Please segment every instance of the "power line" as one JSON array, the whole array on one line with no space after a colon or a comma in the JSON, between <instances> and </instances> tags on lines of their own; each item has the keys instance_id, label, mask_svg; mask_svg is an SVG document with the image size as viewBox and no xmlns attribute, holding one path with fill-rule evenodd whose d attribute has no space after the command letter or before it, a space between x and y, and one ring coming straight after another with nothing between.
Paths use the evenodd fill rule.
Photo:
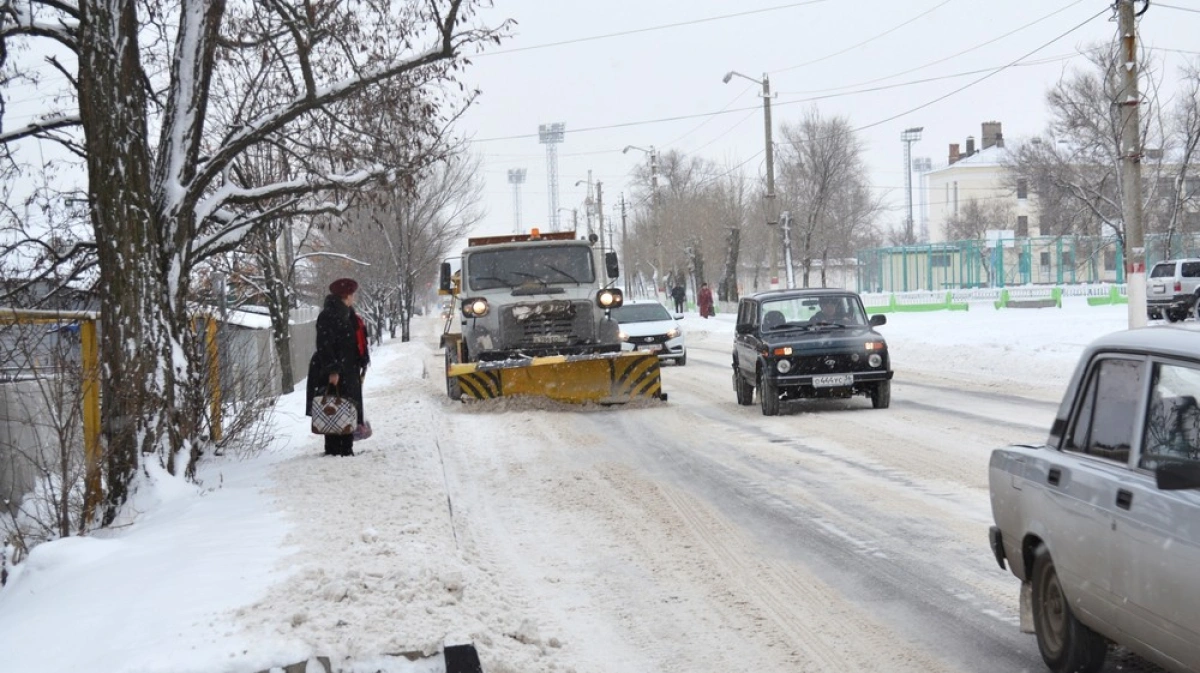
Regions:
<instances>
[{"instance_id":1,"label":"power line","mask_svg":"<svg viewBox=\"0 0 1200 673\"><path fill-rule=\"evenodd\" d=\"M1029 28L1083 2L1085 0L1074 0L1060 8L985 42L977 44L955 53L918 66L894 73L890 75L869 80L849 85L845 85L822 90L799 92L800 93L818 93L830 91L836 91L855 88L872 84L915 72L956 58L1004 39Z\"/></svg>"},{"instance_id":2,"label":"power line","mask_svg":"<svg viewBox=\"0 0 1200 673\"><path fill-rule=\"evenodd\" d=\"M1200 13L1200 9L1176 6L1175 5L1165 4L1160 2L1156 2L1154 6L1164 8L1195 13Z\"/></svg>"},{"instance_id":3,"label":"power line","mask_svg":"<svg viewBox=\"0 0 1200 673\"><path fill-rule=\"evenodd\" d=\"M549 43L481 53L471 57L476 58L550 48L631 35L664 30L776 11L828 2L830 0L808 0L804 1L716 16L648 27L615 32L606 34L577 38Z\"/></svg>"},{"instance_id":4,"label":"power line","mask_svg":"<svg viewBox=\"0 0 1200 673\"><path fill-rule=\"evenodd\" d=\"M944 0L941 3L895 26L855 44L849 46L840 50L803 63L773 71L773 73L779 73L786 72L824 61L842 54L846 53L896 31L903 27L916 21L933 12L954 0Z\"/></svg>"},{"instance_id":5,"label":"power line","mask_svg":"<svg viewBox=\"0 0 1200 673\"><path fill-rule=\"evenodd\" d=\"M1112 9L1107 7L1078 24L1006 65L999 68L958 88L932 100L895 115L854 129L855 132L875 127L928 107L957 94L1017 64L1023 60L1081 28Z\"/></svg>"}]
</instances>

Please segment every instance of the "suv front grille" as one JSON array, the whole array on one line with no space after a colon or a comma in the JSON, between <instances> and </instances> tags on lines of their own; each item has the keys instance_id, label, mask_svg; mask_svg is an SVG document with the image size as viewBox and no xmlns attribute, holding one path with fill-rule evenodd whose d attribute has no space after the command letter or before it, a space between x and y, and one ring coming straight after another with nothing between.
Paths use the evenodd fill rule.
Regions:
<instances>
[{"instance_id":1,"label":"suv front grille","mask_svg":"<svg viewBox=\"0 0 1200 673\"><path fill-rule=\"evenodd\" d=\"M793 368L788 375L815 375L853 371L868 369L865 357L860 356L857 362L853 361L850 354L824 354L820 355L792 357Z\"/></svg>"}]
</instances>

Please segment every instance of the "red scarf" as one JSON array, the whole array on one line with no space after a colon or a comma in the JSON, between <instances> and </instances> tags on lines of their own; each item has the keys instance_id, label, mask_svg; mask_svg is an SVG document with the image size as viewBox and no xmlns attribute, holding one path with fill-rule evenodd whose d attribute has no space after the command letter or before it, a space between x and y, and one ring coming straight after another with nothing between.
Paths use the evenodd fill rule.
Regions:
<instances>
[{"instance_id":1,"label":"red scarf","mask_svg":"<svg viewBox=\"0 0 1200 673\"><path fill-rule=\"evenodd\" d=\"M356 324L356 338L358 350L360 357L365 357L367 353L367 331L364 320L357 314L355 314Z\"/></svg>"}]
</instances>

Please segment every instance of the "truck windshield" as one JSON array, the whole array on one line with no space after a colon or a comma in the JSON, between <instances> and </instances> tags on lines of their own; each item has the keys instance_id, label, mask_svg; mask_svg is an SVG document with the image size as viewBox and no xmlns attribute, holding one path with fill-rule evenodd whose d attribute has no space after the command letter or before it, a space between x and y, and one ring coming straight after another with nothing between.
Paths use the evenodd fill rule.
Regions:
<instances>
[{"instance_id":1,"label":"truck windshield","mask_svg":"<svg viewBox=\"0 0 1200 673\"><path fill-rule=\"evenodd\" d=\"M492 251L472 253L466 261L469 286L472 290L483 290L504 287L516 287L525 283L550 284L589 284L595 281L590 248L578 245L564 246L546 246L500 249Z\"/></svg>"}]
</instances>

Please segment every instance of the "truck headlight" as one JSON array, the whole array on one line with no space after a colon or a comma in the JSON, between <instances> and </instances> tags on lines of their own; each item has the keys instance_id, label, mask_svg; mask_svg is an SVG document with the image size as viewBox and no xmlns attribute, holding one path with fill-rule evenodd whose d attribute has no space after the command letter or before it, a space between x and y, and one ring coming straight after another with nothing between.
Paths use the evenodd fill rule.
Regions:
<instances>
[{"instance_id":1,"label":"truck headlight","mask_svg":"<svg viewBox=\"0 0 1200 673\"><path fill-rule=\"evenodd\" d=\"M792 366L790 360L783 359L778 361L776 367L778 372L782 374L786 374L791 370Z\"/></svg>"},{"instance_id":2,"label":"truck headlight","mask_svg":"<svg viewBox=\"0 0 1200 673\"><path fill-rule=\"evenodd\" d=\"M872 353L868 358L868 362L871 367L879 367L882 363L882 356L876 353Z\"/></svg>"},{"instance_id":3,"label":"truck headlight","mask_svg":"<svg viewBox=\"0 0 1200 673\"><path fill-rule=\"evenodd\" d=\"M606 309L616 308L623 304L623 295L620 289L613 288L601 290L597 295L596 301L599 307Z\"/></svg>"},{"instance_id":4,"label":"truck headlight","mask_svg":"<svg viewBox=\"0 0 1200 673\"><path fill-rule=\"evenodd\" d=\"M477 298L475 299L468 299L463 302L462 309L464 317L480 317L487 314L489 310L489 304L487 300L483 298Z\"/></svg>"},{"instance_id":5,"label":"truck headlight","mask_svg":"<svg viewBox=\"0 0 1200 673\"><path fill-rule=\"evenodd\" d=\"M666 339L672 339L677 337L681 334L681 330L678 328L671 328L666 334Z\"/></svg>"}]
</instances>

